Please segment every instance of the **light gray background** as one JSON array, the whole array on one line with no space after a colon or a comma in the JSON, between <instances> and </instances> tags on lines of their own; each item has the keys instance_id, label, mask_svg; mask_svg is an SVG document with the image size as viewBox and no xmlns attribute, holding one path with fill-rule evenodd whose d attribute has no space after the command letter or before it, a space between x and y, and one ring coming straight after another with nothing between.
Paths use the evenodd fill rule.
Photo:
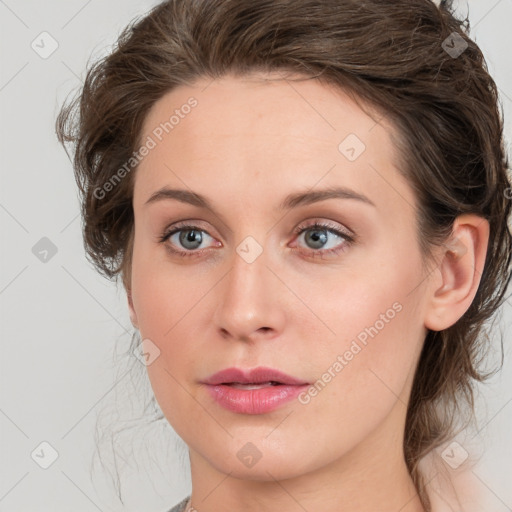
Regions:
<instances>
[{"instance_id":1,"label":"light gray background","mask_svg":"<svg viewBox=\"0 0 512 512\"><path fill-rule=\"evenodd\" d=\"M43 2L0 0L1 68L0 76L1 150L0 224L2 231L0 281L1 340L0 423L0 511L40 512L118 510L165 511L190 491L190 484L179 461L185 457L178 441L163 430L145 431L151 442L160 441L161 469L147 461L124 476L125 505L118 504L102 473L91 482L88 468L94 447L94 427L97 413L122 390L112 359L116 339L121 347L129 345L131 330L123 289L99 276L85 258L81 239L78 197L70 162L54 134L54 118L65 96L79 85L89 56L98 57L114 42L119 32L135 15L141 15L158 2L127 0L76 0ZM474 472L492 511L512 511L512 436L512 362L511 357L512 303L505 304L501 326L505 338L506 358L503 372L479 391L478 412L482 427L479 439L483 457ZM500 89L505 115L507 140L512 136L512 63L510 59L512 0L471 0L458 2L461 12L469 11L473 37L485 53L489 68ZM58 452L58 459L47 469L42 469L30 455L45 440ZM58 49L45 60L30 45L45 30L58 42ZM34 246L45 236L57 247L57 253L44 264L33 252ZM41 462L49 456L50 450L43 446L33 456ZM165 443L170 445L169 452L163 452Z\"/></svg>"}]
</instances>

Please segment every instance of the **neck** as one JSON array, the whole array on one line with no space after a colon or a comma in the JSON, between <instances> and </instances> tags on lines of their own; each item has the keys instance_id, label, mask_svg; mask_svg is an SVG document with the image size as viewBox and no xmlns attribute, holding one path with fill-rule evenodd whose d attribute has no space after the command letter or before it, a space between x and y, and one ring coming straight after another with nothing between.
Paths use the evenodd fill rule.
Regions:
<instances>
[{"instance_id":1,"label":"neck","mask_svg":"<svg viewBox=\"0 0 512 512\"><path fill-rule=\"evenodd\" d=\"M406 466L403 454L403 436L396 436L397 417L405 414L405 407L399 400L393 411L383 424L349 452L327 465L296 477L278 480L272 478L270 469L257 480L238 477L232 472L224 473L219 471L195 451L190 450L192 485L191 506L198 512L212 512L220 510L243 510L247 512L268 512L277 510L287 512L321 510L325 512L366 512L373 509L382 512L425 512Z\"/></svg>"}]
</instances>

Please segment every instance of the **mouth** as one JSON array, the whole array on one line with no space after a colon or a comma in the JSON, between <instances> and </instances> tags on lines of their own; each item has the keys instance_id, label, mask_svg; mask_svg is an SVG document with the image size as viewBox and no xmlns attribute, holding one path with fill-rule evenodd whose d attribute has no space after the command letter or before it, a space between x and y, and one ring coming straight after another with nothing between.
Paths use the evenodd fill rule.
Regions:
<instances>
[{"instance_id":1,"label":"mouth","mask_svg":"<svg viewBox=\"0 0 512 512\"><path fill-rule=\"evenodd\" d=\"M250 370L244 370L236 368L228 368L211 376L201 383L205 384L210 395L218 404L229 411L241 414L262 414L270 412L282 406L296 397L309 386L308 382L301 380L274 369L260 367Z\"/></svg>"}]
</instances>

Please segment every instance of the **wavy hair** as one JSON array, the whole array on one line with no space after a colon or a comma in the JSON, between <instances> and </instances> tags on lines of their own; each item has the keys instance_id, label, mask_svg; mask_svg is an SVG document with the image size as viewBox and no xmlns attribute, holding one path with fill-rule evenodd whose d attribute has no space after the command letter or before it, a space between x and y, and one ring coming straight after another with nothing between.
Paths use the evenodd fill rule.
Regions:
<instances>
[{"instance_id":1,"label":"wavy hair","mask_svg":"<svg viewBox=\"0 0 512 512\"><path fill-rule=\"evenodd\" d=\"M511 204L509 165L503 138L503 115L496 84L490 75L482 51L469 36L469 19L458 19L451 4L443 0L439 6L428 0L167 0L125 27L111 52L89 66L82 89L61 108L55 125L60 142L74 150L73 167L80 193L84 244L88 258L101 274L109 278L120 276L129 294L134 223L132 204L134 169L99 199L95 190L102 188L139 148L141 128L149 109L166 93L181 85L193 85L199 78L219 78L229 73L241 76L254 72L276 72L296 74L345 91L364 108L371 108L391 121L400 170L418 198L417 223L418 241L427 262L433 247L445 243L459 214L474 213L490 222L490 235L484 270L475 298L467 311L454 325L440 332L428 331L416 371L407 413L403 448L406 463L426 510L431 509L419 463L423 456L453 436L456 424L464 410L474 414L473 383L489 377L479 368L487 354L486 322L493 317L504 300L511 273L512 234L509 224Z\"/></svg>"}]
</instances>

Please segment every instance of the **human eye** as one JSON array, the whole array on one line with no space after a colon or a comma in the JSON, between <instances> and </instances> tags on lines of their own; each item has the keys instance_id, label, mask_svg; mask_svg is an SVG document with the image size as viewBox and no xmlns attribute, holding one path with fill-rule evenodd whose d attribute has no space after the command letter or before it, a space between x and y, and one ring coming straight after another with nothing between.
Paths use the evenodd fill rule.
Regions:
<instances>
[{"instance_id":1,"label":"human eye","mask_svg":"<svg viewBox=\"0 0 512 512\"><path fill-rule=\"evenodd\" d=\"M302 241L308 245L310 249L299 248L295 250L308 257L319 257L334 256L347 250L349 246L355 242L355 236L337 225L326 221L316 221L306 225L302 224L294 230L295 240ZM216 242L210 246L223 246L198 225L184 222L176 224L169 228L162 234L158 236L158 241L164 244L169 252L180 257L190 257L199 256L208 249L200 247L210 240Z\"/></svg>"},{"instance_id":2,"label":"human eye","mask_svg":"<svg viewBox=\"0 0 512 512\"><path fill-rule=\"evenodd\" d=\"M317 257L334 256L347 250L355 241L355 235L350 233L334 224L324 221L315 221L307 226L301 225L296 228L294 232L297 236L296 240L300 240L309 245L309 251L302 248L296 250L308 257Z\"/></svg>"},{"instance_id":3,"label":"human eye","mask_svg":"<svg viewBox=\"0 0 512 512\"><path fill-rule=\"evenodd\" d=\"M158 237L158 241L166 246L166 249L175 255L182 257L191 257L199 255L205 251L199 247L208 239L215 240L205 230L196 225L188 223L179 223L166 230L163 234ZM182 249L176 248L181 247Z\"/></svg>"}]
</instances>

